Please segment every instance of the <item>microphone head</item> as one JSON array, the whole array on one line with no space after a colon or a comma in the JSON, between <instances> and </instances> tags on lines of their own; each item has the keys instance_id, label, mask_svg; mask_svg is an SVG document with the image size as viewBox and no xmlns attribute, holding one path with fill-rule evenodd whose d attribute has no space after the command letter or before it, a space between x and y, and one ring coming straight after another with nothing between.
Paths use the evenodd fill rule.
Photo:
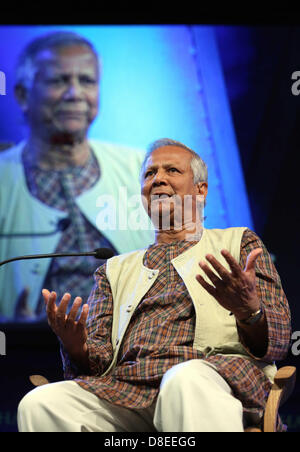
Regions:
<instances>
[{"instance_id":1,"label":"microphone head","mask_svg":"<svg viewBox=\"0 0 300 452\"><path fill-rule=\"evenodd\" d=\"M113 250L109 248L99 248L94 251L94 256L95 258L105 260L110 258L114 256L115 254Z\"/></svg>"}]
</instances>

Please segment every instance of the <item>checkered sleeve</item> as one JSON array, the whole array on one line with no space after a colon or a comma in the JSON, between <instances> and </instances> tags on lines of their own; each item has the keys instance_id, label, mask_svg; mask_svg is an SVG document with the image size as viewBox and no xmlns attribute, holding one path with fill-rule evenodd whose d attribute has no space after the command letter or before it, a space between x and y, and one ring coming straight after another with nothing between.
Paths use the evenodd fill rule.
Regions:
<instances>
[{"instance_id":1,"label":"checkered sleeve","mask_svg":"<svg viewBox=\"0 0 300 452\"><path fill-rule=\"evenodd\" d=\"M113 350L111 342L112 315L113 311L113 303L111 290L109 282L106 276L106 263L96 270L94 277L95 283L87 303L89 304L89 313L87 321L87 325L88 337L87 341L89 357L90 376L100 376L109 365L113 357ZM61 354L63 363L64 375L64 379L73 379L79 375L79 370L71 361L67 354L61 346Z\"/></svg>"},{"instance_id":2,"label":"checkered sleeve","mask_svg":"<svg viewBox=\"0 0 300 452\"><path fill-rule=\"evenodd\" d=\"M254 357L266 362L272 362L282 360L286 357L290 345L291 333L291 320L290 311L287 299L282 287L281 281L271 257L261 239L252 231L248 229L244 232L241 244L240 264L243 269L245 267L247 258L250 252L256 248L262 248L263 252L258 258L256 262L257 292L260 299L267 323L268 329L268 346L265 356L260 358ZM247 346L243 341L242 332L239 331L241 340L249 353L253 356Z\"/></svg>"}]
</instances>

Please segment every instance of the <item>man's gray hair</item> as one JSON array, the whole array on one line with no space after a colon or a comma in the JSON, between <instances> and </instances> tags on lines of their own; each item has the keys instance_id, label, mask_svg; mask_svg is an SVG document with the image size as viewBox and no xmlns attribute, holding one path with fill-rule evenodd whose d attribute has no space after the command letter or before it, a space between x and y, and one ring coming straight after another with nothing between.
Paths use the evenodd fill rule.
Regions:
<instances>
[{"instance_id":1,"label":"man's gray hair","mask_svg":"<svg viewBox=\"0 0 300 452\"><path fill-rule=\"evenodd\" d=\"M197 153L182 143L168 138L163 138L155 141L150 144L147 148L147 152L143 161L141 169L141 181L144 174L146 163L152 152L161 147L168 146L175 146L180 147L189 151L192 155L191 163L191 167L194 177L194 184L201 182L207 182L208 178L207 165Z\"/></svg>"},{"instance_id":2,"label":"man's gray hair","mask_svg":"<svg viewBox=\"0 0 300 452\"><path fill-rule=\"evenodd\" d=\"M21 85L29 89L30 89L34 80L38 68L36 62L37 56L41 51L51 49L57 49L69 46L80 45L86 46L94 56L97 64L99 77L100 75L100 64L98 55L94 47L87 39L72 31L54 31L40 36L31 41L22 51L18 59L15 71L16 75L16 85Z\"/></svg>"}]
</instances>

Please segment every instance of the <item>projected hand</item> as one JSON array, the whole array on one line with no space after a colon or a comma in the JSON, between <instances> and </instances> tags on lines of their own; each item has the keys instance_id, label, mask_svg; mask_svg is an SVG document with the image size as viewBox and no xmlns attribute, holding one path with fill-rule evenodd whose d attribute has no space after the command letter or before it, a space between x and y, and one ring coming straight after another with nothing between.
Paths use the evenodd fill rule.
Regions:
<instances>
[{"instance_id":1,"label":"projected hand","mask_svg":"<svg viewBox=\"0 0 300 452\"><path fill-rule=\"evenodd\" d=\"M29 287L25 287L21 292L18 297L16 301L15 307L14 318L18 320L27 320L32 319L33 321L36 317L35 313L33 312L28 303L29 295L30 291Z\"/></svg>"}]
</instances>

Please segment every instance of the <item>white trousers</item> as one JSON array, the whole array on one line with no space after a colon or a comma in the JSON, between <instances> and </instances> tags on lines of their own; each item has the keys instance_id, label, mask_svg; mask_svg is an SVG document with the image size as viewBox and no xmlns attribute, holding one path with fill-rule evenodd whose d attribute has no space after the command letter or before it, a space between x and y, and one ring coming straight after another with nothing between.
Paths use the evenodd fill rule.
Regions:
<instances>
[{"instance_id":1,"label":"white trousers","mask_svg":"<svg viewBox=\"0 0 300 452\"><path fill-rule=\"evenodd\" d=\"M234 397L229 386L213 367L200 360L191 360L173 367L163 376L157 402L146 409L129 409L112 404L83 389L73 381L65 381L49 384L36 388L27 394L21 401L18 408L18 427L20 432L173 432L244 432L242 403Z\"/></svg>"}]
</instances>

